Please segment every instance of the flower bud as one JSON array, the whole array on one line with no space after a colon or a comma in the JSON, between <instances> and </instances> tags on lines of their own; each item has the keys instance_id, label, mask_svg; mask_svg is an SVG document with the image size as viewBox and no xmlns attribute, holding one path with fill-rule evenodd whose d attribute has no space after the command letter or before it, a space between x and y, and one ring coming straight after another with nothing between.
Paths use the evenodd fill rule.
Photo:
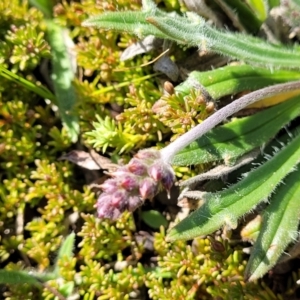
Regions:
<instances>
[{"instance_id":1,"label":"flower bud","mask_svg":"<svg viewBox=\"0 0 300 300\"><path fill-rule=\"evenodd\" d=\"M128 170L132 173L136 175L141 176L145 175L147 171L147 168L145 164L141 162L141 160L136 158L132 158L134 159L131 159L128 165Z\"/></svg>"},{"instance_id":2,"label":"flower bud","mask_svg":"<svg viewBox=\"0 0 300 300\"><path fill-rule=\"evenodd\" d=\"M194 101L197 105L201 105L206 104L205 100L203 96L204 95L198 95Z\"/></svg>"},{"instance_id":3,"label":"flower bud","mask_svg":"<svg viewBox=\"0 0 300 300\"><path fill-rule=\"evenodd\" d=\"M225 251L226 250L224 244L221 242L215 239L210 236L206 237L208 238L211 244L211 248L216 252L220 252L220 253Z\"/></svg>"},{"instance_id":4,"label":"flower bud","mask_svg":"<svg viewBox=\"0 0 300 300\"><path fill-rule=\"evenodd\" d=\"M157 194L158 190L158 184L152 179L148 177L144 179L143 179L140 184L139 191L142 198L143 199L153 199L153 197Z\"/></svg>"},{"instance_id":5,"label":"flower bud","mask_svg":"<svg viewBox=\"0 0 300 300\"><path fill-rule=\"evenodd\" d=\"M161 184L163 187L168 193L168 197L170 198L170 192L171 188L173 185L175 181L175 175L173 170L171 166L166 164L165 163L165 167L163 175L161 179Z\"/></svg>"},{"instance_id":6,"label":"flower bud","mask_svg":"<svg viewBox=\"0 0 300 300\"><path fill-rule=\"evenodd\" d=\"M163 169L164 165L161 161L157 161L149 167L148 172L149 176L152 178L156 181L160 181L162 178L164 170Z\"/></svg>"},{"instance_id":7,"label":"flower bud","mask_svg":"<svg viewBox=\"0 0 300 300\"><path fill-rule=\"evenodd\" d=\"M165 81L163 86L166 93L170 94L168 95L173 95L175 92L174 86L171 82L167 81Z\"/></svg>"},{"instance_id":8,"label":"flower bud","mask_svg":"<svg viewBox=\"0 0 300 300\"><path fill-rule=\"evenodd\" d=\"M127 191L133 191L133 190L138 188L139 184L138 179L134 176L126 175L120 178L120 185Z\"/></svg>"},{"instance_id":9,"label":"flower bud","mask_svg":"<svg viewBox=\"0 0 300 300\"><path fill-rule=\"evenodd\" d=\"M261 215L257 215L256 217L246 224L246 226L241 230L240 234L243 240L246 241L254 242L256 240L261 229L262 223L262 217Z\"/></svg>"},{"instance_id":10,"label":"flower bud","mask_svg":"<svg viewBox=\"0 0 300 300\"><path fill-rule=\"evenodd\" d=\"M126 200L128 196L127 192L122 189L121 189L118 191L114 192L111 196L111 198L110 203L115 207L120 207L122 203L122 202L126 202Z\"/></svg>"},{"instance_id":11,"label":"flower bud","mask_svg":"<svg viewBox=\"0 0 300 300\"><path fill-rule=\"evenodd\" d=\"M214 111L215 107L215 106L214 102L211 101L207 103L206 106L206 112L208 113L212 113Z\"/></svg>"}]
</instances>

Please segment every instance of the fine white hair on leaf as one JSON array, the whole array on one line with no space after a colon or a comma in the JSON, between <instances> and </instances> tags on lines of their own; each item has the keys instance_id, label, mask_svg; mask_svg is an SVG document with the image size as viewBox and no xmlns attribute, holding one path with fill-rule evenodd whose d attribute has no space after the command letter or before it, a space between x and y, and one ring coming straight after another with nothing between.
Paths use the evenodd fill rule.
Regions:
<instances>
[{"instance_id":1,"label":"fine white hair on leaf","mask_svg":"<svg viewBox=\"0 0 300 300\"><path fill-rule=\"evenodd\" d=\"M284 128L289 137L292 138L294 137L292 133L288 128L287 126L288 125L284 126Z\"/></svg>"},{"instance_id":2,"label":"fine white hair on leaf","mask_svg":"<svg viewBox=\"0 0 300 300\"><path fill-rule=\"evenodd\" d=\"M267 160L271 160L273 156L269 154L264 154L264 158Z\"/></svg>"},{"instance_id":3,"label":"fine white hair on leaf","mask_svg":"<svg viewBox=\"0 0 300 300\"><path fill-rule=\"evenodd\" d=\"M275 151L272 153L276 153L280 151L281 149L280 148L276 146L272 146L272 149Z\"/></svg>"},{"instance_id":4,"label":"fine white hair on leaf","mask_svg":"<svg viewBox=\"0 0 300 300\"><path fill-rule=\"evenodd\" d=\"M292 231L288 231L288 236L289 234L290 238L293 242L297 242L298 240L299 234L300 233L296 230Z\"/></svg>"}]
</instances>

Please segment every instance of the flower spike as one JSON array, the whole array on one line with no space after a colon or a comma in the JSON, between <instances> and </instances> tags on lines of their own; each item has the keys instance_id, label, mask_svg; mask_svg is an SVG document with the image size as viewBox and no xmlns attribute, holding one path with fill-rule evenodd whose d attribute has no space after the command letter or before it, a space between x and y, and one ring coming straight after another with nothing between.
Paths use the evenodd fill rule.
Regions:
<instances>
[{"instance_id":1,"label":"flower spike","mask_svg":"<svg viewBox=\"0 0 300 300\"><path fill-rule=\"evenodd\" d=\"M165 189L169 194L172 186L175 180L175 176L172 168L169 164L162 161L159 150L149 149L138 152L125 167L124 165L110 175L114 178L105 181L100 187L103 192L99 197L96 205L99 218L105 218L115 220L126 210L132 212L142 205L146 199L152 200L154 197L160 190Z\"/></svg>"}]
</instances>

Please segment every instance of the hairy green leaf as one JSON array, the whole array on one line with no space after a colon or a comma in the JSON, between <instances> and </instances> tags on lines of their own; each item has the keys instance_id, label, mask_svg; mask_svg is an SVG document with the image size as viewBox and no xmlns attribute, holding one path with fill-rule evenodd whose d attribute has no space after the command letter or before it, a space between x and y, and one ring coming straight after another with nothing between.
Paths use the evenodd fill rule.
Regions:
<instances>
[{"instance_id":1,"label":"hairy green leaf","mask_svg":"<svg viewBox=\"0 0 300 300\"><path fill-rule=\"evenodd\" d=\"M295 166L300 162L300 134L285 147L262 165L250 173L238 183L221 192L213 193L207 193L203 195L204 204L198 209L182 221L171 230L167 237L169 241L181 239L186 240L194 238L198 236L210 234L224 225L228 225L232 228L235 228L240 217L247 213L262 201L267 199L284 177L295 170Z\"/></svg>"},{"instance_id":2,"label":"hairy green leaf","mask_svg":"<svg viewBox=\"0 0 300 300\"><path fill-rule=\"evenodd\" d=\"M212 98L216 100L224 96L229 95L236 94L243 91L252 91L271 85L300 79L300 75L299 72L283 70L276 70L272 71L262 68L254 67L247 65L236 65L232 66L228 66L205 72L194 71L190 73L188 78L182 83L175 88L175 91L184 95L189 94L191 89L195 87L195 83L200 83L206 90L210 94Z\"/></svg>"},{"instance_id":3,"label":"hairy green leaf","mask_svg":"<svg viewBox=\"0 0 300 300\"><path fill-rule=\"evenodd\" d=\"M149 12L127 11L120 12L113 12L115 13L107 12L102 14L98 16L92 17L81 24L84 26L93 26L104 29L111 30L123 31L132 33L136 35L141 38L149 35L153 35L160 38L168 38L168 36L163 33L159 30L145 21L148 16L150 16ZM139 26L136 25L139 24Z\"/></svg>"},{"instance_id":4,"label":"hairy green leaf","mask_svg":"<svg viewBox=\"0 0 300 300\"><path fill-rule=\"evenodd\" d=\"M144 37L148 35L153 35L175 41L180 44L198 47L203 50L209 50L234 58L254 64L270 67L296 69L300 69L300 53L292 48L271 44L261 39L247 35L225 31L221 31L208 25L204 19L193 13L189 13L185 16L174 15L165 13L155 7L151 3L147 1L147 5L144 5L144 11L140 12L108 12L99 16L86 20L83 24L85 26L96 26L103 29L120 30L135 34L140 37Z\"/></svg>"},{"instance_id":5,"label":"hairy green leaf","mask_svg":"<svg viewBox=\"0 0 300 300\"><path fill-rule=\"evenodd\" d=\"M245 275L248 280L252 281L261 277L274 266L277 261L289 243L297 239L298 235L297 231L298 229L300 206L300 187L299 182L300 174L300 170L296 170L296 171L288 175L283 184L280 185L270 200L270 205L266 208L262 217L263 218L262 227L256 242L253 247L249 261L247 266Z\"/></svg>"}]
</instances>

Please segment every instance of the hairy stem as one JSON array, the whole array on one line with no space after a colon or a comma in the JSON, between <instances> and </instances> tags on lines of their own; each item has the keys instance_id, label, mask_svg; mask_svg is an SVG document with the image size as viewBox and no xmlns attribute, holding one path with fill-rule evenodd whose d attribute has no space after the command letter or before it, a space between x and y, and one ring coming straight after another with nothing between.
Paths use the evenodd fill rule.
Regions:
<instances>
[{"instance_id":1,"label":"hairy stem","mask_svg":"<svg viewBox=\"0 0 300 300\"><path fill-rule=\"evenodd\" d=\"M171 162L173 157L180 151L191 143L205 134L210 130L230 116L248 106L260 100L279 94L294 90L300 90L300 80L295 82L285 83L272 86L261 89L248 94L234 101L228 105L219 110L192 129L161 150L161 155L162 159L166 162Z\"/></svg>"}]
</instances>

